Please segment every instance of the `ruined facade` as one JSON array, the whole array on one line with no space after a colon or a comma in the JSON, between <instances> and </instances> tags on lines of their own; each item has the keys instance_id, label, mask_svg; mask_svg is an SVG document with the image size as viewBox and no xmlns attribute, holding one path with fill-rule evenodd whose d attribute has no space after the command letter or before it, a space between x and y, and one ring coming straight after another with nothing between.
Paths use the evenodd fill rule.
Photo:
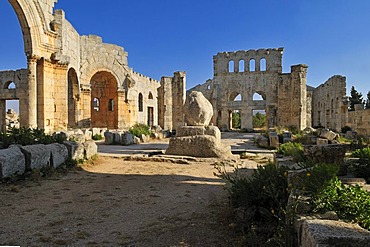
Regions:
<instances>
[{"instance_id":1,"label":"ruined facade","mask_svg":"<svg viewBox=\"0 0 370 247\"><path fill-rule=\"evenodd\" d=\"M79 127L100 127L113 129L128 128L137 122L152 125L158 125L158 90L160 86L160 82L133 71L128 65L128 55L124 48L116 45L104 43L100 37L94 35L80 36L73 26L65 19L65 13L61 10L53 10L57 0L9 0L17 15L24 35L24 46L28 65L26 69L14 71L0 71L0 85L2 89L0 95L0 123L2 127L5 122L5 100L19 100L19 112L21 126L38 127L50 131Z\"/></svg>"},{"instance_id":2,"label":"ruined facade","mask_svg":"<svg viewBox=\"0 0 370 247\"><path fill-rule=\"evenodd\" d=\"M267 113L268 127L283 126L294 126L300 129L310 126L311 117L307 114L308 109L307 105L311 103L307 101L306 78L307 66L302 64L291 67L291 73L282 73L282 60L283 48L276 49L265 49L231 52L225 52L219 53L213 58L214 62L214 76L212 80L208 80L205 84L199 85L189 90L201 91L213 105L214 109L214 113L213 124L223 129L231 129L232 123L232 113L239 110L241 117L241 128L253 128L253 112L263 110ZM260 99L255 98L256 94L261 95Z\"/></svg>"}]
</instances>

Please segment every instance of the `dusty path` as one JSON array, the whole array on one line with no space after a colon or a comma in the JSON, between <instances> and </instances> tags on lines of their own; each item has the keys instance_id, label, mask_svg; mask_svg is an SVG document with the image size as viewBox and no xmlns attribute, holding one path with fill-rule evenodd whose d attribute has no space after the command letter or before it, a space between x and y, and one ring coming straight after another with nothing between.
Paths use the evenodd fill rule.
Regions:
<instances>
[{"instance_id":1,"label":"dusty path","mask_svg":"<svg viewBox=\"0 0 370 247\"><path fill-rule=\"evenodd\" d=\"M234 246L230 236L232 231L228 228L227 215L227 196L222 186L222 181L213 175L214 169L212 165L207 162L187 164L181 164L126 161L116 158L102 157L93 165L85 165L82 171L71 172L67 175L34 181L26 181L12 185L0 184L0 245L43 246L223 246Z\"/></svg>"}]
</instances>

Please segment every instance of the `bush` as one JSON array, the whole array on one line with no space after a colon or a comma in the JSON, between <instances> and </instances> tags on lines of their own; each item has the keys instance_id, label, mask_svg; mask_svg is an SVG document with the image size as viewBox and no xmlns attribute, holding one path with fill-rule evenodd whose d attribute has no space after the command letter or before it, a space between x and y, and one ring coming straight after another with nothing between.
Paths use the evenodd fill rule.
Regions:
<instances>
[{"instance_id":1,"label":"bush","mask_svg":"<svg viewBox=\"0 0 370 247\"><path fill-rule=\"evenodd\" d=\"M104 137L100 134L94 134L96 135L92 136L92 139L95 140L102 140L103 138Z\"/></svg>"},{"instance_id":2,"label":"bush","mask_svg":"<svg viewBox=\"0 0 370 247\"><path fill-rule=\"evenodd\" d=\"M151 134L150 127L147 125L139 123L134 124L129 130L130 133L135 136L139 137L144 134L145 135L149 136Z\"/></svg>"},{"instance_id":3,"label":"bush","mask_svg":"<svg viewBox=\"0 0 370 247\"><path fill-rule=\"evenodd\" d=\"M365 148L359 149L352 152L351 156L359 159L353 164L353 168L354 172L357 177L365 178L368 184L369 182L370 184L370 148L368 147Z\"/></svg>"},{"instance_id":4,"label":"bush","mask_svg":"<svg viewBox=\"0 0 370 247\"><path fill-rule=\"evenodd\" d=\"M285 156L291 156L296 161L304 161L305 159L304 154L303 147L301 143L294 142L291 142L287 143L281 144L277 151L278 154L282 154Z\"/></svg>"},{"instance_id":5,"label":"bush","mask_svg":"<svg viewBox=\"0 0 370 247\"><path fill-rule=\"evenodd\" d=\"M287 235L291 235L286 229L286 222L287 212L286 207L288 199L289 193L287 185L287 171L285 167L277 168L274 164L270 163L264 166L260 166L249 178L238 175L238 169L235 170L235 175L231 175L217 166L219 172L218 176L226 180L231 204L235 209L241 209L243 214L242 222L238 222L242 231L247 233L248 237L258 235L258 239L262 241L261 246L265 243L275 241L285 241L285 239L277 240L276 236L284 231Z\"/></svg>"},{"instance_id":6,"label":"bush","mask_svg":"<svg viewBox=\"0 0 370 247\"><path fill-rule=\"evenodd\" d=\"M351 222L357 223L364 228L370 230L370 194L361 187L357 185L355 186L346 186L341 183L338 179L339 178L335 178L330 181L331 182L314 196L312 201L314 208L314 212L324 213L328 211L334 211L338 214L339 218L346 221Z\"/></svg>"},{"instance_id":7,"label":"bush","mask_svg":"<svg viewBox=\"0 0 370 247\"><path fill-rule=\"evenodd\" d=\"M6 132L0 134L0 141L3 142L4 149L5 148L13 144L25 145L42 144L48 144L58 142L58 143L62 143L67 139L61 135L55 134L57 135L49 135L45 134L44 130L36 128L36 129L21 127L23 128L12 128L10 129Z\"/></svg>"}]
</instances>

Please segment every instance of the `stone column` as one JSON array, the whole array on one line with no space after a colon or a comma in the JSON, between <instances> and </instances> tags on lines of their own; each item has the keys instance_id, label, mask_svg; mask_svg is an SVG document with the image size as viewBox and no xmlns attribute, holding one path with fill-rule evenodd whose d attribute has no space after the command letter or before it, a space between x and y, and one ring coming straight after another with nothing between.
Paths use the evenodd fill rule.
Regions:
<instances>
[{"instance_id":1,"label":"stone column","mask_svg":"<svg viewBox=\"0 0 370 247\"><path fill-rule=\"evenodd\" d=\"M37 126L37 74L37 59L34 57L32 57L28 59L28 109L28 126L32 128L36 128Z\"/></svg>"},{"instance_id":2,"label":"stone column","mask_svg":"<svg viewBox=\"0 0 370 247\"><path fill-rule=\"evenodd\" d=\"M6 130L6 100L0 100L0 130L1 132L5 132Z\"/></svg>"}]
</instances>

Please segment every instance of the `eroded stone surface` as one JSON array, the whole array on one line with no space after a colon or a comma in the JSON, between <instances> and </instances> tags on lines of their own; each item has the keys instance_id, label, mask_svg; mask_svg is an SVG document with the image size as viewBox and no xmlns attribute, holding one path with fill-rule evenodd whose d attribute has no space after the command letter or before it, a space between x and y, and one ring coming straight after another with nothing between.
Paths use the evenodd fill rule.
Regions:
<instances>
[{"instance_id":1,"label":"eroded stone surface","mask_svg":"<svg viewBox=\"0 0 370 247\"><path fill-rule=\"evenodd\" d=\"M211 103L205 98L201 92L193 91L187 96L184 107L185 121L187 125L194 126L208 126L211 119L213 115L213 108Z\"/></svg>"},{"instance_id":2,"label":"eroded stone surface","mask_svg":"<svg viewBox=\"0 0 370 247\"><path fill-rule=\"evenodd\" d=\"M61 165L67 161L68 157L68 150L66 146L62 144L56 143L51 144L46 145L51 151L51 165L55 168L59 167Z\"/></svg>"},{"instance_id":3,"label":"eroded stone surface","mask_svg":"<svg viewBox=\"0 0 370 247\"><path fill-rule=\"evenodd\" d=\"M6 178L11 176L15 174L23 174L25 170L26 167L25 162L25 157L18 146L13 146L6 149L1 149L0 152L0 178Z\"/></svg>"}]
</instances>

